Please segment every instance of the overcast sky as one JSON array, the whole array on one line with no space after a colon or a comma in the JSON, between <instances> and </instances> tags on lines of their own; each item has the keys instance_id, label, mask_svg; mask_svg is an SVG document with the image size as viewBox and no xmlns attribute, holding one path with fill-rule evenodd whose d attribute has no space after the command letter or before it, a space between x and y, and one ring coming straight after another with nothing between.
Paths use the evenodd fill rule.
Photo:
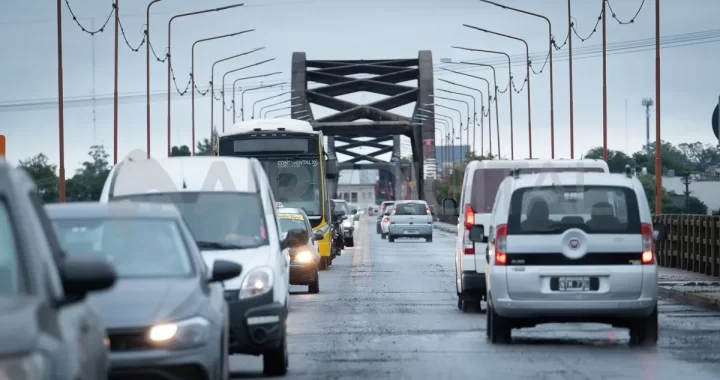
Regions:
<instances>
[{"instance_id":1,"label":"overcast sky","mask_svg":"<svg viewBox=\"0 0 720 380\"><path fill-rule=\"evenodd\" d=\"M228 84L240 77L282 71L264 80L263 84L289 81L291 52L304 51L309 59L376 59L417 57L419 50L432 50L435 65L436 88L465 91L436 80L442 78L486 91L483 81L446 72L443 67L493 79L491 71L465 65L442 64L439 58L497 62L497 57L450 49L451 45L506 51L514 58L524 55L523 44L466 28L461 24L470 24L527 39L535 70L539 70L547 53L547 25L543 20L487 5L475 0L247 0L245 7L174 20L172 36L173 64L181 90L189 78L191 44L199 39L252 28L255 32L201 44L196 49L196 77L200 90L206 90L213 61L259 47L266 49L217 65L215 79L219 88L223 72L270 58L271 62L227 76ZM0 49L2 56L0 107L0 133L7 135L9 159L14 162L42 152L58 162L56 2L49 0L0 1ZM93 37L81 31L63 2L63 52L64 64L66 167L70 176L93 144L103 144L113 158L113 22ZM608 60L608 148L633 152L641 148L645 139L645 111L641 105L642 97L654 97L654 52L651 39L654 35L654 1L648 0L633 25L620 25L610 17L607 22ZM662 139L675 143L699 141L714 143L710 122L711 112L718 99L718 49L719 31L692 37L675 37L674 47L662 49ZM574 37L575 157L602 143L602 89L601 28L586 42ZM134 53L121 39L120 56L119 161L132 149L145 148L145 47ZM668 36L716 29L720 2L713 0L663 0L661 35ZM569 99L567 45L554 54L556 157L569 157ZM549 67L539 75L531 74L531 84L534 157L550 157ZM151 61L152 110L152 156L164 157L167 143L166 64ZM152 6L152 44L162 57L167 45L167 21L173 14L232 4L233 0L165 0ZM558 45L567 36L567 3L563 0L499 0L505 4L544 14L552 20ZM172 102L172 145L191 144L191 103L189 93L180 98L175 92ZM147 2L122 0L119 13L130 43L134 48L141 42ZM68 0L80 23L88 29L101 27L112 7L110 0ZM515 158L527 157L527 88L514 95ZM573 0L573 13L580 36L590 34L600 12L601 1ZM208 136L210 121L210 98L196 94L196 126L198 139ZM502 155L510 154L508 95L499 95ZM643 0L616 0L609 2L620 20L630 20ZM290 89L286 87L246 94L246 112L255 101ZM380 97L372 94L355 94L344 98L366 104ZM519 88L526 69L519 60L512 69ZM507 70L498 66L498 87L506 89ZM221 102L215 102L215 125L221 128ZM260 86L260 79L237 82L240 87ZM314 107L315 117L325 116L326 110ZM396 112L409 116L412 107L403 107ZM225 112L226 124L232 123L232 112ZM655 139L653 110L651 140ZM643 51L628 53L627 46ZM93 108L93 89L97 99Z\"/></svg>"}]
</instances>

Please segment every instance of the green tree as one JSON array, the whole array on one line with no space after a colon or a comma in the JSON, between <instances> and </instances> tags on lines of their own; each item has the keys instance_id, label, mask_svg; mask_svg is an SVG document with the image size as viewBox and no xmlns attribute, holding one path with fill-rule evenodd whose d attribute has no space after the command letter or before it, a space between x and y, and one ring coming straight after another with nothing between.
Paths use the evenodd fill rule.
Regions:
<instances>
[{"instance_id":1,"label":"green tree","mask_svg":"<svg viewBox=\"0 0 720 380\"><path fill-rule=\"evenodd\" d=\"M190 156L192 155L190 150L188 146L184 145L180 146L181 147L174 146L171 148L171 152L170 156L172 157L179 156Z\"/></svg>"},{"instance_id":2,"label":"green tree","mask_svg":"<svg viewBox=\"0 0 720 380\"><path fill-rule=\"evenodd\" d=\"M36 184L38 188L41 199L45 202L57 202L59 199L58 183L59 179L57 173L57 166L49 163L48 157L41 153L24 161L19 161L19 167L25 170Z\"/></svg>"},{"instance_id":3,"label":"green tree","mask_svg":"<svg viewBox=\"0 0 720 380\"><path fill-rule=\"evenodd\" d=\"M197 148L196 155L201 156L206 156L211 155L210 153L211 149L210 144L211 139L205 138L197 143ZM213 129L212 136L213 141L215 141L214 147L215 155L217 155L218 151L218 134L217 130Z\"/></svg>"},{"instance_id":4,"label":"green tree","mask_svg":"<svg viewBox=\"0 0 720 380\"><path fill-rule=\"evenodd\" d=\"M634 159L621 151L611 150L608 149L608 157L607 162L610 172L615 173L624 173L625 169L627 165L634 169L636 165ZM596 147L589 150L584 156L584 158L591 159L603 159L603 151L602 147Z\"/></svg>"},{"instance_id":5,"label":"green tree","mask_svg":"<svg viewBox=\"0 0 720 380\"><path fill-rule=\"evenodd\" d=\"M103 146L91 146L89 153L90 160L83 162L82 168L77 170L76 174L72 178L67 181L66 187L67 195L66 197L68 201L99 201L102 189L111 169L108 159L109 155L106 152Z\"/></svg>"},{"instance_id":6,"label":"green tree","mask_svg":"<svg viewBox=\"0 0 720 380\"><path fill-rule=\"evenodd\" d=\"M686 155L679 149L669 142L661 141L661 155L663 170L673 170L677 173L681 173L691 168L692 166L690 161ZM632 157L635 160L637 167L646 167L649 174L655 174L655 144L653 141L650 145L649 153L643 150L634 153Z\"/></svg>"},{"instance_id":7,"label":"green tree","mask_svg":"<svg viewBox=\"0 0 720 380\"><path fill-rule=\"evenodd\" d=\"M717 146L709 144L704 145L700 142L693 143L683 143L678 145L678 149L687 159L690 165L690 169L694 172L704 173L711 169L720 165L720 153Z\"/></svg>"}]
</instances>

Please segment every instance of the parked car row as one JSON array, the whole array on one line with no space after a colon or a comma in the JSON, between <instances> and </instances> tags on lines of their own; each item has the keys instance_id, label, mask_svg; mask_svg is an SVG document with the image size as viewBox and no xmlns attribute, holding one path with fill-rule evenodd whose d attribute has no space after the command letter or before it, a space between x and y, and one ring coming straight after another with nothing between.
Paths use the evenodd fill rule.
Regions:
<instances>
[{"instance_id":1,"label":"parked car row","mask_svg":"<svg viewBox=\"0 0 720 380\"><path fill-rule=\"evenodd\" d=\"M256 159L221 157L178 157L169 159L127 160L114 166L103 189L100 202L42 205L35 186L25 173L0 161L0 319L0 355L15 359L1 363L0 369L14 369L21 379L112 379L119 378L228 379L230 354L262 355L265 375L285 375L288 365L286 330L290 283L307 285L311 294L319 292L317 241L323 238L320 232L313 234L307 215L300 209L278 209L261 164Z\"/></svg>"}]
</instances>

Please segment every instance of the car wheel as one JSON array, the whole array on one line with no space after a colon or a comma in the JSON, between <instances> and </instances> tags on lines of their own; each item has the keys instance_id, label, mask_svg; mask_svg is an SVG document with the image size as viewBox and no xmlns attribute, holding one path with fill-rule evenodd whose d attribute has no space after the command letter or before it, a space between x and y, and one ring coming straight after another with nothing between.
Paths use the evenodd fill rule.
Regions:
<instances>
[{"instance_id":1,"label":"car wheel","mask_svg":"<svg viewBox=\"0 0 720 380\"><path fill-rule=\"evenodd\" d=\"M354 247L354 238L350 238L345 240L345 246L350 247Z\"/></svg>"},{"instance_id":2,"label":"car wheel","mask_svg":"<svg viewBox=\"0 0 720 380\"><path fill-rule=\"evenodd\" d=\"M490 337L492 313L487 313L486 318L486 335L489 340Z\"/></svg>"},{"instance_id":3,"label":"car wheel","mask_svg":"<svg viewBox=\"0 0 720 380\"><path fill-rule=\"evenodd\" d=\"M658 316L657 305L649 316L633 323L630 327L630 344L634 346L653 346L657 345L658 335Z\"/></svg>"},{"instance_id":4,"label":"car wheel","mask_svg":"<svg viewBox=\"0 0 720 380\"><path fill-rule=\"evenodd\" d=\"M377 234L382 234L382 229L380 225L381 224L377 224L376 226L376 230Z\"/></svg>"},{"instance_id":5,"label":"car wheel","mask_svg":"<svg viewBox=\"0 0 720 380\"><path fill-rule=\"evenodd\" d=\"M321 257L318 268L320 269L318 270L326 270L328 267L328 259L330 259L326 256L322 256L324 257Z\"/></svg>"},{"instance_id":6,"label":"car wheel","mask_svg":"<svg viewBox=\"0 0 720 380\"><path fill-rule=\"evenodd\" d=\"M282 376L287 373L288 363L288 356L286 338L283 339L278 347L263 354L263 373L267 376Z\"/></svg>"},{"instance_id":7,"label":"car wheel","mask_svg":"<svg viewBox=\"0 0 720 380\"><path fill-rule=\"evenodd\" d=\"M388 241L391 243L395 241L395 237L390 235L388 235Z\"/></svg>"},{"instance_id":8,"label":"car wheel","mask_svg":"<svg viewBox=\"0 0 720 380\"><path fill-rule=\"evenodd\" d=\"M319 293L320 289L319 282L319 274L320 273L316 272L316 278L314 282L310 284L309 283L308 292L311 294L315 294Z\"/></svg>"},{"instance_id":9,"label":"car wheel","mask_svg":"<svg viewBox=\"0 0 720 380\"><path fill-rule=\"evenodd\" d=\"M512 328L508 319L500 316L496 314L493 308L489 308L488 313L489 318L490 316L490 342L494 344L507 344L511 342L511 332Z\"/></svg>"},{"instance_id":10,"label":"car wheel","mask_svg":"<svg viewBox=\"0 0 720 380\"><path fill-rule=\"evenodd\" d=\"M221 359L220 357L221 362L220 379L223 380L229 380L230 378L229 358L228 345L228 339L225 334L222 340Z\"/></svg>"},{"instance_id":11,"label":"car wheel","mask_svg":"<svg viewBox=\"0 0 720 380\"><path fill-rule=\"evenodd\" d=\"M386 234L384 233L381 234L381 239L386 239Z\"/></svg>"},{"instance_id":12,"label":"car wheel","mask_svg":"<svg viewBox=\"0 0 720 380\"><path fill-rule=\"evenodd\" d=\"M457 303L457 307L459 310L463 310L463 301L461 297L459 295L458 297Z\"/></svg>"},{"instance_id":13,"label":"car wheel","mask_svg":"<svg viewBox=\"0 0 720 380\"><path fill-rule=\"evenodd\" d=\"M431 235L427 237L426 238L426 242L430 243L431 242L433 241L432 235Z\"/></svg>"}]
</instances>

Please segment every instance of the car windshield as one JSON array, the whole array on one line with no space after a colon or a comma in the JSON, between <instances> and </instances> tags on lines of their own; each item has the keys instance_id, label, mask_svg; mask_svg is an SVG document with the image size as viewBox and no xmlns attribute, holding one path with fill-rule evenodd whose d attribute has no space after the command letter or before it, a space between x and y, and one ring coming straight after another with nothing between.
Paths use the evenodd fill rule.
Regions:
<instances>
[{"instance_id":1,"label":"car windshield","mask_svg":"<svg viewBox=\"0 0 720 380\"><path fill-rule=\"evenodd\" d=\"M422 203L398 203L394 209L396 215L426 215L427 205Z\"/></svg>"},{"instance_id":2,"label":"car windshield","mask_svg":"<svg viewBox=\"0 0 720 380\"><path fill-rule=\"evenodd\" d=\"M583 187L541 187L521 189L513 193L511 201L511 208L508 226L508 234L559 234L571 228L577 228L589 233L640 233L640 224L637 200L632 189L623 187L601 186L587 186Z\"/></svg>"},{"instance_id":3,"label":"car windshield","mask_svg":"<svg viewBox=\"0 0 720 380\"><path fill-rule=\"evenodd\" d=\"M347 203L343 201L336 200L335 203L335 211L341 211L345 212L346 215L350 215L350 210Z\"/></svg>"},{"instance_id":4,"label":"car windshield","mask_svg":"<svg viewBox=\"0 0 720 380\"><path fill-rule=\"evenodd\" d=\"M153 193L119 197L113 199L118 201L155 202L174 203L181 213L201 249L234 249L253 248L269 244L264 214L260 195L253 193L227 192L183 192L179 193Z\"/></svg>"},{"instance_id":5,"label":"car windshield","mask_svg":"<svg viewBox=\"0 0 720 380\"><path fill-rule=\"evenodd\" d=\"M17 248L9 213L5 203L0 202L0 296L13 296L22 293L23 276L20 270L20 266Z\"/></svg>"},{"instance_id":6,"label":"car windshield","mask_svg":"<svg viewBox=\"0 0 720 380\"><path fill-rule=\"evenodd\" d=\"M283 233L287 233L290 230L295 229L299 229L307 231L307 225L302 215L296 214L278 214L278 217L280 224L281 229Z\"/></svg>"},{"instance_id":7,"label":"car windshield","mask_svg":"<svg viewBox=\"0 0 720 380\"><path fill-rule=\"evenodd\" d=\"M319 159L315 158L293 159L274 159L270 160L266 159L260 161L268 177L270 185L273 190L276 201L282 204L282 207L295 208L300 208L309 216L321 216L321 199L320 188L321 188Z\"/></svg>"},{"instance_id":8,"label":"car windshield","mask_svg":"<svg viewBox=\"0 0 720 380\"><path fill-rule=\"evenodd\" d=\"M107 218L81 218L73 219L55 218L52 222L62 247L69 255L103 257L113 264L120 278L173 277L187 276L193 274L193 268L185 240L175 220L167 219Z\"/></svg>"}]
</instances>

